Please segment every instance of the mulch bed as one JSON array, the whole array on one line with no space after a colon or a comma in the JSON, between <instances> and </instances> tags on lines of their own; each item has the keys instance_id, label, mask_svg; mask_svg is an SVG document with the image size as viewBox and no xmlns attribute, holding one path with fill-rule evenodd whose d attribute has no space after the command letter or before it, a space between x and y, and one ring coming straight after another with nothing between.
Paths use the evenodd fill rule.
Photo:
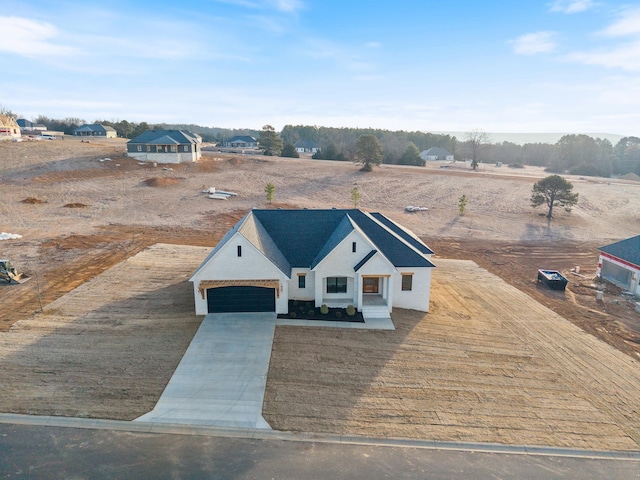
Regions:
<instances>
[{"instance_id":1,"label":"mulch bed","mask_svg":"<svg viewBox=\"0 0 640 480\"><path fill-rule=\"evenodd\" d=\"M347 315L345 308L329 308L328 314L322 314L319 307L315 307L313 301L289 300L289 314L279 314L277 318L327 321L346 322L364 323L364 319L361 313L356 311L353 316Z\"/></svg>"}]
</instances>

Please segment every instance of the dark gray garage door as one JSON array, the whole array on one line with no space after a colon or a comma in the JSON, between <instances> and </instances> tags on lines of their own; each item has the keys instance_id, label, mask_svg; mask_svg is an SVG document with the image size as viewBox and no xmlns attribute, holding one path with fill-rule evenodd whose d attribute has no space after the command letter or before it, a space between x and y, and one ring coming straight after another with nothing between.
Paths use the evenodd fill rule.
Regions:
<instances>
[{"instance_id":1,"label":"dark gray garage door","mask_svg":"<svg viewBox=\"0 0 640 480\"><path fill-rule=\"evenodd\" d=\"M248 286L231 286L209 289L207 291L208 313L245 312L275 312L275 290L272 288Z\"/></svg>"}]
</instances>

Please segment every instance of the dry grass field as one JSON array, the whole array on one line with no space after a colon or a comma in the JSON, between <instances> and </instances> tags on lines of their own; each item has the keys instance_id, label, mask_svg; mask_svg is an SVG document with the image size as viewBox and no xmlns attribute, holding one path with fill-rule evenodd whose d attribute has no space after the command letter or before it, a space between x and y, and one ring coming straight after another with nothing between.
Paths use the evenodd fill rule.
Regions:
<instances>
[{"instance_id":1,"label":"dry grass field","mask_svg":"<svg viewBox=\"0 0 640 480\"><path fill-rule=\"evenodd\" d=\"M589 354L544 346L569 338L614 352L617 376L629 373L631 393L640 367L640 317L615 289L608 290L602 303L596 302L591 279L597 259L597 247L639 233L640 183L571 178L581 199L570 215L560 211L550 224L528 205L532 184L547 174L532 166L519 171L484 164L478 173L460 164L448 169L383 166L366 175L349 163L208 154L197 164L152 167L121 156L125 146L121 139L88 143L68 138L64 141L0 143L0 230L24 237L0 242L0 257L7 257L33 278L21 286L0 286L1 410L131 419L158 397L200 321L191 314L191 293L184 280L200 261L184 257L167 278L149 266L150 284L123 300L117 282L127 283L128 270L110 269L157 243L211 248L249 208L301 207L314 208L349 207L349 192L356 184L362 192L361 208L382 212L416 232L436 251L435 263L444 258L471 260L498 278L471 267L473 289L450 284L443 264L434 277L433 310L427 317L403 310L393 313L399 331L383 339L382 334L278 328L265 413L280 428L354 432L447 439L638 449L637 426L632 421L639 413L627 410L638 402L623 395L610 397L598 384L609 386L615 377L592 367L582 377L575 367L562 364L562 356ZM326 363L329 390L342 389L348 405L298 419L283 416L279 399L305 405L294 384L307 366L307 356ZM529 309L514 301L508 315L487 317L491 292L496 286L536 300ZM564 270L571 282L565 295L541 289L534 281L537 268ZM70 306L92 279L102 287L94 294L103 304L67 313L59 302ZM227 201L208 200L200 191L210 186L237 192L239 196ZM182 295L171 307L155 311L148 298L160 299L170 291ZM30 337L26 344L46 346L50 355L24 355L28 350L13 341ZM276 186L274 205L265 203L263 188L268 181ZM466 216L458 216L456 200L464 193L470 200ZM429 212L405 213L406 205L428 206ZM139 350L138 335L151 346L148 358ZM528 415L509 408L534 402ZM547 325L543 333L531 330L526 321ZM309 355L286 357L307 344ZM585 277L572 276L568 270L579 264ZM537 388L548 380L559 387L551 391ZM447 370L460 378L437 380ZM564 424L551 414L554 410L563 412ZM387 393L380 385L393 387L398 380L398 389ZM403 430L403 422L417 425L412 431ZM489 387L482 395L476 388L485 382ZM38 292L45 312L34 314L39 309ZM416 367L407 367L406 359L415 359ZM325 427L316 425L325 414Z\"/></svg>"}]
</instances>

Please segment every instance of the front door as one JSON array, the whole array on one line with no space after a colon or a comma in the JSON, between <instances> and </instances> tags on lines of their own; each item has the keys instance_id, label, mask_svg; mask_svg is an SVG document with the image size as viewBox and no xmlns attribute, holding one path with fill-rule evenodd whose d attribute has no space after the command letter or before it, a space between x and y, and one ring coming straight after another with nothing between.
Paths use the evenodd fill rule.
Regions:
<instances>
[{"instance_id":1,"label":"front door","mask_svg":"<svg viewBox=\"0 0 640 480\"><path fill-rule=\"evenodd\" d=\"M363 293L368 293L375 294L379 293L379 277L363 277Z\"/></svg>"}]
</instances>

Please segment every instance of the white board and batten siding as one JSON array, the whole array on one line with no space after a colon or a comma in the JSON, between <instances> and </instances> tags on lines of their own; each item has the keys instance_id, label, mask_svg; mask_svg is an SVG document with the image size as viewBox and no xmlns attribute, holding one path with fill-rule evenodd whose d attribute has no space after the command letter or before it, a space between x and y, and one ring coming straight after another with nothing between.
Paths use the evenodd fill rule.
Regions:
<instances>
[{"instance_id":1,"label":"white board and batten siding","mask_svg":"<svg viewBox=\"0 0 640 480\"><path fill-rule=\"evenodd\" d=\"M395 276L393 284L393 305L399 308L412 309L427 312L429 311L431 276L432 268L419 268L407 267L405 268L398 268L398 274ZM412 273L412 287L410 291L402 291L402 273Z\"/></svg>"},{"instance_id":2,"label":"white board and batten siding","mask_svg":"<svg viewBox=\"0 0 640 480\"><path fill-rule=\"evenodd\" d=\"M218 253L192 277L197 315L204 315L208 313L207 298L203 299L198 289L201 280L279 280L280 290L276 296L276 313L288 313L289 278L269 260L252 244L242 235L238 233L225 244ZM241 256L237 255L237 247L241 247Z\"/></svg>"},{"instance_id":3,"label":"white board and batten siding","mask_svg":"<svg viewBox=\"0 0 640 480\"><path fill-rule=\"evenodd\" d=\"M154 162L160 164L168 164L189 163L194 162L199 158L196 152L192 151L190 152L172 152L168 153L140 152L128 152L128 156L141 161L150 162Z\"/></svg>"}]
</instances>

